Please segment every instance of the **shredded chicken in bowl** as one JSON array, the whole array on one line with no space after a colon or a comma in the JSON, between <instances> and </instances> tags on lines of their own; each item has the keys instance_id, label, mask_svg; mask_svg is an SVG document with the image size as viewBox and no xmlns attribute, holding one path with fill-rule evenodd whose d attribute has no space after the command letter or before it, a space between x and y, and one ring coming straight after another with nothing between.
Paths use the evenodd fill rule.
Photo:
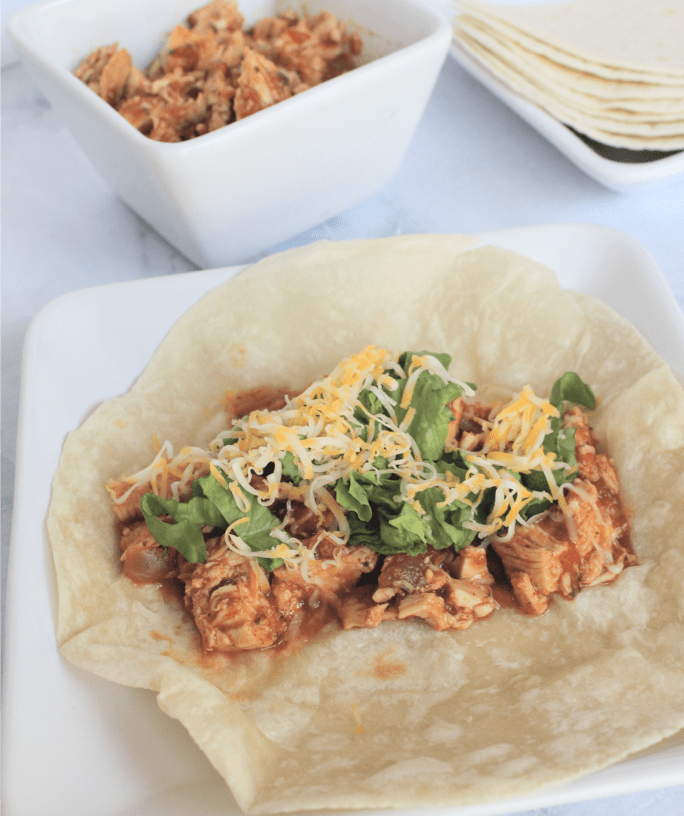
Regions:
<instances>
[{"instance_id":1,"label":"shredded chicken in bowl","mask_svg":"<svg viewBox=\"0 0 684 816\"><path fill-rule=\"evenodd\" d=\"M74 73L142 133L152 139L165 142L184 141L221 128L357 67L362 47L361 36L327 12L312 16L301 16L293 11L260 20L251 28L244 30L244 19L233 0L216 0L189 15L185 24L176 26L169 36L165 46L143 72L133 65L129 52L116 43L98 48L81 63Z\"/></svg>"}]
</instances>

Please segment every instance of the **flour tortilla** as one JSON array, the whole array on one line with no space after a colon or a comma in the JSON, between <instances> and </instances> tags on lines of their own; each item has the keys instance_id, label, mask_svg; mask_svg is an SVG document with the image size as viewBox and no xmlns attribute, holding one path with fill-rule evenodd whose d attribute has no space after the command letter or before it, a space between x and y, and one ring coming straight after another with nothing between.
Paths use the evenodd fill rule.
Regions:
<instances>
[{"instance_id":1,"label":"flour tortilla","mask_svg":"<svg viewBox=\"0 0 684 816\"><path fill-rule=\"evenodd\" d=\"M592 109L625 109L644 116L658 114L670 117L682 108L684 97L684 81L679 85L664 85L657 82L614 80L608 79L591 72L591 66L584 66L583 70L569 67L522 43L522 38L514 39L499 31L489 21L485 24L479 18L464 14L456 18L455 29L459 37L465 35L510 64L529 78L534 77L549 90L562 97L566 97L578 106L586 106Z\"/></svg>"},{"instance_id":2,"label":"flour tortilla","mask_svg":"<svg viewBox=\"0 0 684 816\"><path fill-rule=\"evenodd\" d=\"M545 84L541 74L526 70L522 72L513 64L471 37L467 32L462 31L458 39L468 50L514 91L545 110L561 122L605 144L631 149L674 150L684 149L684 96L679 107L681 118L656 122L657 114L649 118L629 111L616 115L614 111L608 109L588 111L586 106L566 97L556 87Z\"/></svg>"},{"instance_id":3,"label":"flour tortilla","mask_svg":"<svg viewBox=\"0 0 684 816\"><path fill-rule=\"evenodd\" d=\"M684 726L684 392L671 372L636 329L601 302L561 289L552 271L528 259L494 247L475 247L471 238L429 235L311 245L268 258L204 297L178 321L130 392L99 407L80 429L68 435L55 479L48 523L59 587L58 642L63 655L78 666L121 684L155 690L161 710L180 720L228 784L241 808L250 813L299 812L311 809L465 805L521 794L598 770L675 733ZM370 343L393 350L424 348L450 352L457 376L509 392L528 384L544 395L561 372L575 369L601 398L594 425L616 459L626 499L634 511L633 542L640 561L609 587L588 588L573 602L558 600L544 617L529 619L506 608L463 632L438 633L420 622L390 622L375 629L344 632L333 626L293 655L202 656L193 624L153 587L136 587L121 576L115 521L104 483L147 464L154 453L153 433L175 444L205 443L221 425L220 402L225 392L265 383L300 388L328 372L338 360Z\"/></svg>"},{"instance_id":4,"label":"flour tortilla","mask_svg":"<svg viewBox=\"0 0 684 816\"><path fill-rule=\"evenodd\" d=\"M560 3L524 3L517 5L506 5L459 0L458 7L509 31L511 39L536 40L537 46L555 60L581 70L589 69L608 78L680 84L684 81L684 52L681 47L684 36L684 5L678 0L649 0L648 7L640 0L572 0Z\"/></svg>"},{"instance_id":5,"label":"flour tortilla","mask_svg":"<svg viewBox=\"0 0 684 816\"><path fill-rule=\"evenodd\" d=\"M583 134L613 147L667 151L684 150L684 1L655 0L646 13L640 0L608 0L599 4L591 0L574 0L564 3L507 6L463 1L457 5L461 13L455 18L454 35L460 45L516 93Z\"/></svg>"}]
</instances>

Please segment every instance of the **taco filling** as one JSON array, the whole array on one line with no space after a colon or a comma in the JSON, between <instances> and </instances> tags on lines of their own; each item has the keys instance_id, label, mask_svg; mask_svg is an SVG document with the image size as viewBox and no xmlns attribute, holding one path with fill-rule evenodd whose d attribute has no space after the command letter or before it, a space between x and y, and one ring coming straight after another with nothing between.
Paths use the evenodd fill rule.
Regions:
<instances>
[{"instance_id":1,"label":"taco filling","mask_svg":"<svg viewBox=\"0 0 684 816\"><path fill-rule=\"evenodd\" d=\"M583 587L611 583L623 569L636 563L614 462L600 452L585 411L597 407L593 391L572 371L557 380L547 401L527 387L509 401L486 404L475 400L475 384L459 381L449 373L450 355L420 351L395 355L369 345L297 396L283 389L257 388L225 398L230 427L204 449L186 446L177 455L167 441L148 468L107 485L120 526L124 576L139 584L179 581L187 610L194 618L205 652L263 649L306 638L335 617L345 629L376 627L384 621L420 618L437 630L464 629L506 604L534 617L545 613L554 594L572 600Z\"/></svg>"}]
</instances>

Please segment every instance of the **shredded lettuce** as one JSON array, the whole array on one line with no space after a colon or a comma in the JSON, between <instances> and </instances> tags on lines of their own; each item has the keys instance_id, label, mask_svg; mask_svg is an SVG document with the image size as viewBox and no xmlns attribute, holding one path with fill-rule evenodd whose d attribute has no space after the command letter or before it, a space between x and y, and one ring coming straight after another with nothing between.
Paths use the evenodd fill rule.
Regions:
<instances>
[{"instance_id":1,"label":"shredded lettuce","mask_svg":"<svg viewBox=\"0 0 684 816\"><path fill-rule=\"evenodd\" d=\"M471 544L477 535L476 531L463 525L471 520L485 525L494 506L495 488L488 488L479 495L469 494L466 502L455 501L444 508L442 491L436 487L418 493L411 505L400 498L401 480L397 477L377 483L366 476L353 472L348 479L339 479L335 487L337 500L347 510L350 529L350 544L364 544L383 554L404 553L415 555L426 552L428 545L436 549L452 546L457 551ZM409 429L410 435L419 434L419 447L424 459L433 459L437 471L443 475L448 469L459 482L465 479L468 466L461 451L444 451L444 443L452 415L446 404L463 393L458 386L447 387L439 377L424 371L418 379L410 405L417 410ZM575 429L562 429L562 418L553 418L550 432L544 439L544 451L555 453L557 461L567 466L553 472L558 485L566 481L577 468L575 453ZM574 372L566 372L553 386L550 402L562 413L567 401L592 410L597 405L591 388ZM533 471L527 475L506 470L508 476L520 482L528 489L546 496L530 502L520 513L525 520L550 508L552 501L546 477L542 471ZM374 394L369 394L363 403L376 414L387 413L380 401ZM394 391L387 393L399 403L406 383L403 379ZM412 353L407 352L398 359L404 371ZM447 368L450 361L448 355L434 355ZM432 422L432 433L427 432Z\"/></svg>"},{"instance_id":2,"label":"shredded lettuce","mask_svg":"<svg viewBox=\"0 0 684 816\"><path fill-rule=\"evenodd\" d=\"M141 507L147 525L155 539L165 549L169 547L175 548L190 562L206 561L206 549L202 529L203 524L213 527L222 526L224 517L210 500L194 497L187 502L162 499L151 492L142 496ZM158 517L164 515L170 516L174 523L167 523Z\"/></svg>"},{"instance_id":3,"label":"shredded lettuce","mask_svg":"<svg viewBox=\"0 0 684 816\"><path fill-rule=\"evenodd\" d=\"M593 411L596 407L596 399L592 389L585 383L581 379L575 372L566 372L554 384L549 401L562 412L564 402L569 402L586 408Z\"/></svg>"},{"instance_id":4,"label":"shredded lettuce","mask_svg":"<svg viewBox=\"0 0 684 816\"><path fill-rule=\"evenodd\" d=\"M406 553L413 556L427 551L428 546L438 549L452 547L457 551L471 544L477 535L477 525L486 525L495 503L495 488L489 488L448 503L440 486L421 485L408 496L401 474L388 468L388 460L377 456L371 469L353 470L332 485L336 499L345 511L350 532L348 545L365 545L383 554ZM141 501L143 515L153 536L163 548L175 548L191 563L206 561L205 534L218 535L234 524L232 531L255 553L273 549L280 541L272 535L281 522L276 515L255 496L241 490L240 506L230 488L230 475L220 471L218 479L211 473L192 482L192 499L184 502L162 499L149 492ZM447 370L451 360L450 355L408 351L399 356L398 364L407 376L399 377L395 370L389 371L391 388L362 389L353 419L354 433L367 442L372 416L375 427L383 416L400 426L409 417L406 428L419 459L433 468L439 478L463 483L470 467L463 451L445 451L445 443L453 416L448 404L463 394L463 387L426 369L416 378L408 404L402 407L413 357L433 356ZM563 429L561 417L554 417L542 447L566 467L553 471L557 485L569 480L576 469L574 428ZM575 372L566 372L554 385L549 402L562 413L567 402L592 410L597 404L592 390ZM551 493L544 474L540 469L524 475L511 470L503 472L538 495L522 509L521 517L526 520L551 506ZM295 455L289 451L281 456L282 479L297 486L304 481ZM281 558L258 558L263 567L270 570L284 563ZM227 434L223 444L231 444L237 438Z\"/></svg>"},{"instance_id":5,"label":"shredded lettuce","mask_svg":"<svg viewBox=\"0 0 684 816\"><path fill-rule=\"evenodd\" d=\"M207 526L218 532L224 530L230 525L242 519L248 519L235 527L235 533L254 551L270 550L277 542L269 533L281 523L276 516L258 502L257 497L251 494L244 494L249 505L247 510L241 510L227 485L228 477L225 488L213 475L209 474L194 481L192 485L193 496L188 502L180 502L172 499L164 500L149 492L142 497L141 506L145 520L156 541L165 549L169 547L176 548L189 563L205 562L207 557L202 527ZM158 518L159 515L169 515L174 523L167 523ZM272 569L279 565L271 559L264 559Z\"/></svg>"}]
</instances>

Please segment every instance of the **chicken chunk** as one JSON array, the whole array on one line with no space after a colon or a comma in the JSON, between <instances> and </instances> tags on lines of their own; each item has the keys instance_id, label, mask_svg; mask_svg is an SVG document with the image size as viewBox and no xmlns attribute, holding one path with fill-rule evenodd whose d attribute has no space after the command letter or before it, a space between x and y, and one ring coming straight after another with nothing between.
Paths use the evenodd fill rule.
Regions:
<instances>
[{"instance_id":1,"label":"chicken chunk","mask_svg":"<svg viewBox=\"0 0 684 816\"><path fill-rule=\"evenodd\" d=\"M111 106L116 107L124 92L132 65L130 54L126 49L121 49L115 53L103 68L100 77L99 86L99 94Z\"/></svg>"},{"instance_id":2,"label":"chicken chunk","mask_svg":"<svg viewBox=\"0 0 684 816\"><path fill-rule=\"evenodd\" d=\"M112 508L118 520L124 524L138 519L142 520L143 516L140 504L143 495L151 491L151 484L148 482L131 490L132 486L130 481L125 480L119 481L111 481L107 483L106 488L110 495L113 501Z\"/></svg>"},{"instance_id":3,"label":"chicken chunk","mask_svg":"<svg viewBox=\"0 0 684 816\"><path fill-rule=\"evenodd\" d=\"M442 596L432 592L414 593L399 599L397 606L399 620L417 616L423 619L434 628L440 631L450 629L466 629L478 618L486 617L498 607L488 587L457 579L449 579L445 585L445 591Z\"/></svg>"},{"instance_id":4,"label":"chicken chunk","mask_svg":"<svg viewBox=\"0 0 684 816\"><path fill-rule=\"evenodd\" d=\"M619 502L607 506L596 485L586 479L577 478L568 492L566 516L556 504L534 525L518 528L510 541L493 540L492 546L501 559L517 599L528 614L542 614L549 604L541 600L556 592L568 599L575 597L582 587L613 581L624 567L633 564L636 560L629 544L625 541L626 521L623 525L619 509L611 511L611 507L620 508ZM599 466L605 467L608 459Z\"/></svg>"},{"instance_id":5,"label":"chicken chunk","mask_svg":"<svg viewBox=\"0 0 684 816\"><path fill-rule=\"evenodd\" d=\"M548 595L558 589L564 562L571 566L576 559L570 551L570 540L563 541L555 538L548 532L537 526L518 528L510 541L494 540L491 545L499 556L508 576L518 572L527 574L536 590L544 595Z\"/></svg>"},{"instance_id":6,"label":"chicken chunk","mask_svg":"<svg viewBox=\"0 0 684 816\"><path fill-rule=\"evenodd\" d=\"M240 12L237 3L232 0L214 0L207 5L191 13L188 17L188 24L199 33L205 34L215 32L220 35L227 34L242 29L244 18Z\"/></svg>"},{"instance_id":7,"label":"chicken chunk","mask_svg":"<svg viewBox=\"0 0 684 816\"><path fill-rule=\"evenodd\" d=\"M515 571L510 574L510 581L514 596L522 612L530 616L538 616L547 611L550 599L550 595L543 595L537 591L533 585L528 573Z\"/></svg>"},{"instance_id":8,"label":"chicken chunk","mask_svg":"<svg viewBox=\"0 0 684 816\"><path fill-rule=\"evenodd\" d=\"M232 552L219 540L215 540L208 548L207 563L193 564L184 563L180 568L179 577L185 582L185 605L194 618L202 639L202 645L205 652L242 650L268 647L274 645L285 628L282 618L261 586L257 573L249 559Z\"/></svg>"},{"instance_id":9,"label":"chicken chunk","mask_svg":"<svg viewBox=\"0 0 684 816\"><path fill-rule=\"evenodd\" d=\"M493 585L494 579L490 572L488 567L486 549L482 547L469 546L460 550L450 570L455 577L477 583L487 585Z\"/></svg>"},{"instance_id":10,"label":"chicken chunk","mask_svg":"<svg viewBox=\"0 0 684 816\"><path fill-rule=\"evenodd\" d=\"M250 48L246 47L241 66L241 72L237 82L234 104L235 115L237 120L242 119L292 96L292 92L286 75L269 59Z\"/></svg>"},{"instance_id":11,"label":"chicken chunk","mask_svg":"<svg viewBox=\"0 0 684 816\"><path fill-rule=\"evenodd\" d=\"M345 630L357 628L375 628L385 621L394 620L398 617L397 609L388 603L377 603L373 600L374 586L370 585L363 585L353 590L344 597L339 605L338 612L342 625Z\"/></svg>"},{"instance_id":12,"label":"chicken chunk","mask_svg":"<svg viewBox=\"0 0 684 816\"><path fill-rule=\"evenodd\" d=\"M414 556L403 554L389 556L385 559L378 581L378 588L371 594L357 592L345 605L342 624L347 628L378 625L381 621L414 617L422 618L437 630L468 628L476 618L487 616L498 607L489 585L465 578L454 578L448 570L458 570L462 567L452 551L429 548L425 554ZM476 575L486 580L489 573L479 556L474 557L480 565L480 572Z\"/></svg>"},{"instance_id":13,"label":"chicken chunk","mask_svg":"<svg viewBox=\"0 0 684 816\"><path fill-rule=\"evenodd\" d=\"M306 87L311 87L354 67L354 57L361 53L361 41L358 33L347 34L346 26L329 13L325 12L308 18L289 17L273 18L261 21L252 31L254 47L278 65L293 72Z\"/></svg>"},{"instance_id":14,"label":"chicken chunk","mask_svg":"<svg viewBox=\"0 0 684 816\"><path fill-rule=\"evenodd\" d=\"M79 66L74 72L77 77L99 94L99 80L104 69L107 64L118 50L118 43L100 47L90 54Z\"/></svg>"},{"instance_id":15,"label":"chicken chunk","mask_svg":"<svg viewBox=\"0 0 684 816\"><path fill-rule=\"evenodd\" d=\"M308 561L305 571L291 569L285 566L277 568L273 573L274 584L283 581L299 586L309 594L315 592L324 601L335 607L339 606L339 598L355 586L361 577L374 569L379 557L378 553L365 546L346 547L337 545L332 547L331 556ZM325 555L324 546L318 554Z\"/></svg>"},{"instance_id":16,"label":"chicken chunk","mask_svg":"<svg viewBox=\"0 0 684 816\"><path fill-rule=\"evenodd\" d=\"M378 581L378 589L373 597L375 601L380 603L390 600L396 596L438 591L448 582L448 575L439 567L447 554L430 548L427 554L415 556L402 553L389 556L385 559Z\"/></svg>"}]
</instances>

